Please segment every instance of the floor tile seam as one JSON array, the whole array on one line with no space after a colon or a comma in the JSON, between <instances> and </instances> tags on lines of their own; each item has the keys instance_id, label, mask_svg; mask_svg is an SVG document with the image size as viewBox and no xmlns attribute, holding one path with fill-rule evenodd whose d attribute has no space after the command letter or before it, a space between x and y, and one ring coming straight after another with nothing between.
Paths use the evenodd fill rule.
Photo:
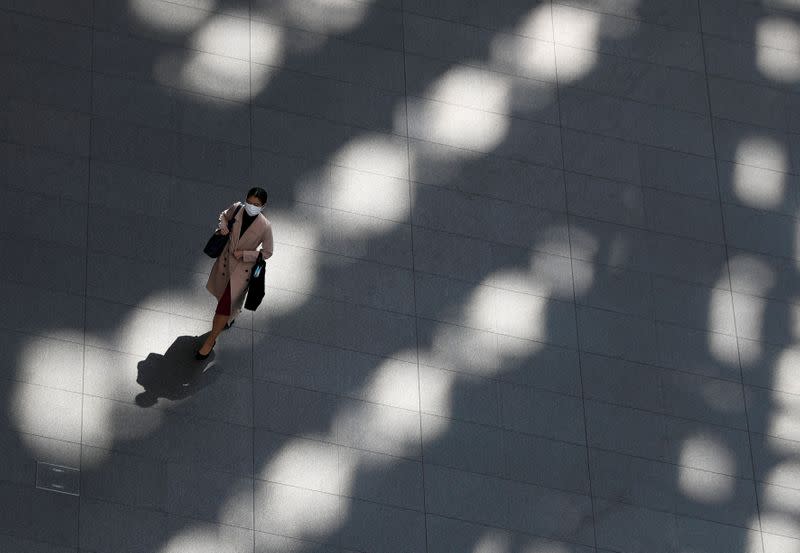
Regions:
<instances>
[{"instance_id":1,"label":"floor tile seam","mask_svg":"<svg viewBox=\"0 0 800 553\"><path fill-rule=\"evenodd\" d=\"M600 219L596 217L589 217L570 213L566 213L567 219L577 219L603 224L612 225L616 227L637 231L643 231L658 236L678 239L699 244L716 247L720 248L724 246L723 242L705 240L685 235L661 231L642 226L637 226L629 223L625 223L606 219ZM583 261L581 258L575 258ZM625 265L618 265L622 267Z\"/></svg>"},{"instance_id":2,"label":"floor tile seam","mask_svg":"<svg viewBox=\"0 0 800 553\"><path fill-rule=\"evenodd\" d=\"M760 529L754 527L731 523L720 520L692 514L690 512L677 509L658 508L641 502L620 499L611 495L605 496L599 494L596 498L606 503L610 503L643 510L649 512L670 515L679 519L688 519L721 526L732 529L760 532Z\"/></svg>"},{"instance_id":3,"label":"floor tile seam","mask_svg":"<svg viewBox=\"0 0 800 553\"><path fill-rule=\"evenodd\" d=\"M13 429L6 429L10 433L41 438L92 450L139 460L166 469L170 467L199 469L203 472L221 474L239 479L263 483L272 483L316 491L322 491L316 489L258 477L257 475L222 469L215 465L185 461L116 448L109 448L65 440ZM394 460L400 463L413 463L421 466L426 465L484 477L494 478L512 483L519 483L542 489L557 491L575 495L588 497L588 494L568 489L549 486L530 481L497 474L472 470L457 466L436 462L423 462L416 458L405 457L354 447L331 441L261 428L255 429L290 438L297 438L343 449L377 455ZM592 445L589 446L512 430L500 429L508 433L541 439L551 442L578 447L620 457L624 457L648 463L686 469L711 475L720 476L738 481L753 481L758 484L795 491L800 489L756 478L744 477L665 460ZM3 478L1 482L26 487L36 487L31 485ZM320 492L331 495L361 499L356 496L346 496L330 492Z\"/></svg>"},{"instance_id":4,"label":"floor tile seam","mask_svg":"<svg viewBox=\"0 0 800 553\"><path fill-rule=\"evenodd\" d=\"M591 443L589 432L589 425L585 391L583 362L581 352L581 334L580 313L578 307L578 298L575 274L575 257L573 253L572 238L572 227L573 217L566 215L567 239L572 289L572 298L575 344L578 350L577 359L578 386L580 405L581 421L583 429L583 440L586 451L586 487L591 513L592 546L597 550L598 538L598 516L596 504L596 496L593 483L589 447ZM556 80L555 90L559 129L559 148L561 157L560 162L562 170L566 170L565 138L563 129L565 116L562 101L562 88L560 82L558 70L558 55L555 46L553 55ZM570 210L570 197L566 174L564 174L563 183L564 209L568 214ZM554 0L549 1L551 30L555 41L556 27L554 9Z\"/></svg>"},{"instance_id":5,"label":"floor tile seam","mask_svg":"<svg viewBox=\"0 0 800 553\"><path fill-rule=\"evenodd\" d=\"M22 11L5 8L0 8L1 11L36 19L61 23L81 28L85 28L100 32L104 32L137 38L156 43L162 43L162 42L143 36L131 32L123 33L113 27L109 28L98 28L92 25L78 24L59 19L55 19ZM545 39L516 34L501 30L486 28L455 21L412 12L406 12L418 16L464 26L469 26L496 33L500 33L545 42L577 49L584 50L583 48L577 48L566 43L561 43ZM605 52L586 49L586 51L590 51L595 53L617 57L623 59L628 59L642 63L683 70L689 72L702 74L702 71L696 70L691 70L684 67L667 65L634 58L630 58L616 54ZM158 1L197 11L201 11L233 18L239 17L223 11L219 11L207 10L165 0ZM339 38L325 33L319 33L299 27L286 27L300 30L314 34L317 34L345 42L350 42L356 44L381 48L372 43L357 42ZM622 16L616 15L568 5L560 2L555 2L558 4L568 8L611 16L624 19L629 19ZM199 50L182 47L184 49L206 53L223 57L228 57L242 61L251 61L251 63L259 63L254 61L225 55L203 50ZM418 55L452 63L463 65L452 60L427 56L421 53L409 52L414 55ZM658 24L633 18L629 20L650 25L660 26ZM729 37L722 35L708 35L721 38L731 42L736 42ZM259 22L263 22L278 26L282 26L277 24L255 18ZM664 27L666 28L686 33L687 31L676 28ZM764 45L766 47L787 52L791 51ZM176 43L164 42L164 44L176 47ZM388 9L378 6L372 6L372 8L386 10ZM389 49L390 51L399 52L399 50ZM517 77L525 79L527 77L519 76ZM740 44L750 44L738 42ZM267 64L259 64L264 65L270 66ZM277 68L281 66L274 66Z\"/></svg>"},{"instance_id":6,"label":"floor tile seam","mask_svg":"<svg viewBox=\"0 0 800 553\"><path fill-rule=\"evenodd\" d=\"M539 540L543 539L549 541L564 544L574 545L582 548L595 550L595 545L579 541L573 538L560 536L556 533L551 534L541 533L535 533L510 526L501 526L482 521L475 519L462 518L457 516L445 514L444 512L428 512L426 516L467 524L473 526L479 526L487 529L504 531L509 533L516 537L521 536L532 538Z\"/></svg>"},{"instance_id":7,"label":"floor tile seam","mask_svg":"<svg viewBox=\"0 0 800 553\"><path fill-rule=\"evenodd\" d=\"M579 310L590 310L603 312L608 314L619 315L625 318L637 320L643 322L652 322L654 331L660 326L666 325L679 328L684 330L701 332L705 334L729 337L734 338L738 337L736 333L729 333L698 326L694 326L673 320L659 317L657 313L655 318L649 315L633 314L605 307L597 307L593 305L585 304L577 302L575 307ZM648 365L653 364L646 361L639 361L617 356L607 356L610 358L617 358ZM706 288L711 292L718 290L727 293L731 292L727 290L712 288ZM583 353L596 354L592 351L587 350Z\"/></svg>"},{"instance_id":8,"label":"floor tile seam","mask_svg":"<svg viewBox=\"0 0 800 553\"><path fill-rule=\"evenodd\" d=\"M594 544L578 541L576 539L562 536L555 534L534 533L530 531L508 526L499 526L491 523L440 513L429 513L428 516L439 519L461 523L474 527L478 527L494 531L498 530L511 534L511 538L518 538L523 537L537 540L544 540L558 544L564 544L577 546L583 551L592 551L596 553L601 549ZM625 552L614 552L617 553L630 553L630 551ZM555 551L562 551L562 549L558 549Z\"/></svg>"},{"instance_id":9,"label":"floor tile seam","mask_svg":"<svg viewBox=\"0 0 800 553\"><path fill-rule=\"evenodd\" d=\"M411 141L427 144L431 144L471 153L478 153L484 156L501 161L506 161L533 167L538 167L555 171L564 171L561 167L513 157L494 155L490 153L484 153L433 141L412 137L408 137ZM679 154L702 159L713 160L713 157L706 156L638 142L585 130L563 127L562 129L588 136L598 137L636 146L645 147L656 150ZM4 144L29 148L63 156L72 157L78 159L87 159L95 156L76 154L41 145L0 139L0 144ZM328 163L328 160L279 151L261 147L254 147L254 151L263 152L272 155L280 155L294 160L321 162ZM193 177L188 177L177 175L170 175L162 171L155 171L148 169L147 171L183 179L192 179L221 187L216 181L206 181ZM402 178L392 175L385 175L371 171L346 166L334 165L335 166L392 178ZM632 184L628 181L590 174L586 175L626 184ZM124 167L138 168L134 165L127 165L122 161L100 159L105 162L112 162ZM149 128L141 125L129 124L134 127ZM721 161L736 161L720 158ZM580 172L570 171L579 174L585 174ZM164 130L159 128L152 128L156 130ZM791 175L795 173L785 173ZM757 168L761 167L751 166Z\"/></svg>"},{"instance_id":10,"label":"floor tile seam","mask_svg":"<svg viewBox=\"0 0 800 553\"><path fill-rule=\"evenodd\" d=\"M389 403L367 399L346 393L294 384L272 378L261 376L255 376L251 379L254 384L270 384L368 404L416 413L416 410ZM420 363L420 367L447 372L470 378L479 378L493 384L510 386L535 392L574 399L582 396L540 385L520 382L502 377L492 378L457 370ZM75 395L84 394L88 397L130 404L130 402L103 395L83 392L68 388L45 384L29 379L0 376L0 380ZM645 412L693 421L717 425L717 423L686 417L664 410L654 410L608 399L598 396L586 396L585 399L598 403L623 408L640 410ZM656 365L633 361L625 362L642 366L648 371L672 374L729 384L738 384L738 381L712 377ZM477 426L496 429L511 428L469 419L444 416L434 411L423 409L419 414ZM749 383L744 383L745 388L779 393L784 395L800 397L800 393L782 390ZM87 349L122 355L142 360L140 355L100 346L86 345ZM250 378L228 371L223 373L223 377L236 381L246 381L251 382ZM158 411L179 414L188 414L182 410L165 407ZM604 359L617 360L618 358L600 354L589 354ZM229 421L209 416L209 420ZM734 426L718 425L740 430L742 429Z\"/></svg>"},{"instance_id":11,"label":"floor tile seam","mask_svg":"<svg viewBox=\"0 0 800 553\"><path fill-rule=\"evenodd\" d=\"M244 147L242 142L234 142L207 135L187 133L179 129L168 126L154 126L135 121L128 120L123 117L106 114L81 112L46 103L24 100L26 104L46 107L67 113L128 123L139 128L145 128L165 131L185 136L203 138L224 144L239 147ZM277 112L325 122L334 125L362 131L373 132L404 138L413 138L420 141L449 146L448 144L431 141L415 136L405 136L392 131L383 130L378 127L371 127L345 122L325 116L296 111L280 107L270 107L256 103L255 107L261 110ZM423 96L413 95L409 97L430 102L525 122L529 122L543 127L562 128L559 124L542 119L535 119L513 114L501 113ZM646 106L654 109L700 116L704 120L709 119L708 115L664 105L637 100L630 97L601 92L587 87L576 87L567 85L566 88L582 91L601 97L605 97ZM167 87L150 80L130 79L122 76L97 72L101 75L116 78L151 84L157 87L198 96L220 99L224 98L174 87ZM659 148L660 147L641 142L631 141L637 144ZM585 132L576 127L563 126L563 128ZM670 151L682 151L676 149L664 148ZM616 138L614 135L599 135ZM242 101L240 105L248 105ZM476 150L464 149L471 152Z\"/></svg>"},{"instance_id":12,"label":"floor tile seam","mask_svg":"<svg viewBox=\"0 0 800 553\"><path fill-rule=\"evenodd\" d=\"M105 113L86 112L50 102L32 101L12 95L10 99L36 107L42 107L63 113L91 118L105 119L116 122L126 123L136 127L164 131L187 137L200 138L236 147L245 147L244 143L205 134L187 132L178 125L155 126L125 118L124 115L116 116ZM319 120L335 125L365 131L401 137L405 136L376 127L367 127L324 116L290 110L277 106L271 106L267 104L255 104L256 109L299 116L304 118ZM449 106L536 124L545 127L555 127L559 126L544 118L540 119L482 109L468 105L444 101L430 97L412 95L413 98ZM708 114L691 111L660 104L641 101L630 97L606 93L587 87L566 86L572 89L614 99L636 103L655 109L661 109L701 116L706 120ZM92 71L94 73L115 79L146 83L158 88L197 96L229 101L225 98L164 85L152 80L137 79L115 74ZM734 119L716 117L713 119L747 124L790 134L799 134L800 130L782 129ZM446 144L415 137L409 137L419 141L450 146ZM528 165L551 167L543 164L538 164L523 160L517 160ZM660 147L640 142L634 142L645 146ZM576 127L565 127L566 129L582 130ZM233 102L242 105L249 105L243 102ZM614 135L600 135L614 138ZM681 151L668 148L669 151ZM503 155L496 158L504 159ZM785 174L793 174L788 172L781 172ZM505 158L516 161L514 158Z\"/></svg>"},{"instance_id":13,"label":"floor tile seam","mask_svg":"<svg viewBox=\"0 0 800 553\"><path fill-rule=\"evenodd\" d=\"M200 421L234 428L250 430L254 428L253 424L246 424L223 418L199 414L191 410L182 410L169 407L156 408L153 412L158 413L160 417L167 418L169 417L182 419L181 423ZM121 406L132 407L139 407L135 402L97 394L85 392L80 395L91 400L96 400ZM167 421L161 421L158 428L166 427ZM45 388L45 386L34 384L28 384L29 386ZM86 410L83 407L82 413Z\"/></svg>"},{"instance_id":14,"label":"floor tile seam","mask_svg":"<svg viewBox=\"0 0 800 553\"><path fill-rule=\"evenodd\" d=\"M604 454L610 454L614 456L629 458L648 463L652 463L672 467L678 469L687 469L705 474L724 477L743 482L758 481L752 477L731 474L679 463L668 459L664 459L635 454L628 452L595 445L591 445L586 449Z\"/></svg>"},{"instance_id":15,"label":"floor tile seam","mask_svg":"<svg viewBox=\"0 0 800 553\"><path fill-rule=\"evenodd\" d=\"M80 548L77 546L73 547L59 542L43 540L29 535L23 535L12 533L14 530L4 529L0 529L0 535L8 538L21 540L25 542L39 544L56 547L69 553L90 553L90 551L86 549Z\"/></svg>"},{"instance_id":16,"label":"floor tile seam","mask_svg":"<svg viewBox=\"0 0 800 553\"><path fill-rule=\"evenodd\" d=\"M697 29L692 30L673 25L663 23L659 23L639 18L601 11L584 6L579 7L555 0L553 3L562 7L578 11L585 11L599 15L603 15L619 19L659 28L663 30L690 35L695 35L699 33ZM437 16L406 9L405 11L410 15L421 17L495 33L500 33L512 36L548 42L553 42L545 38L529 35L520 34L509 30L488 27L473 23L469 23L453 19L443 16Z\"/></svg>"},{"instance_id":17,"label":"floor tile seam","mask_svg":"<svg viewBox=\"0 0 800 553\"><path fill-rule=\"evenodd\" d=\"M420 362L420 336L418 311L415 242L414 227L415 190L417 186L411 179L413 175L411 142L409 136L409 115L408 54L406 50L406 22L407 16L404 0L400 0L401 18L401 41L403 61L403 115L405 119L406 151L409 202L408 213L408 220L410 224L410 248L412 300L414 322L417 392L417 409L419 436L418 452L420 467L421 504L423 520L423 528L426 553L430 548L429 541L428 520L427 489L424 466L425 462L425 436L423 420L423 401L422 382Z\"/></svg>"},{"instance_id":18,"label":"floor tile seam","mask_svg":"<svg viewBox=\"0 0 800 553\"><path fill-rule=\"evenodd\" d=\"M182 458L171 458L146 454L139 451L132 451L127 449L111 448L61 439L5 427L4 430L15 434L59 442L80 448L85 448L96 451L101 451L112 455L123 456L127 458L133 458L152 465L156 465L166 469L172 466L179 468L199 469L205 473L222 474L243 480L254 480L254 474L222 469L215 465L198 462L181 461ZM2 479L0 481L25 485L12 480ZM90 468L83 471L88 473L94 469Z\"/></svg>"},{"instance_id":19,"label":"floor tile seam","mask_svg":"<svg viewBox=\"0 0 800 553\"><path fill-rule=\"evenodd\" d=\"M34 13L23 10L3 6L5 7L0 7L0 13L10 14L13 16L21 16L30 19L52 23L62 24L77 29L91 30L93 27L93 23L78 23L66 19L54 17L47 15Z\"/></svg>"},{"instance_id":20,"label":"floor tile seam","mask_svg":"<svg viewBox=\"0 0 800 553\"><path fill-rule=\"evenodd\" d=\"M270 479L241 477L234 473L223 473L248 480L252 480L254 485L267 485L271 484L323 494L347 500L357 501L400 510L426 514L423 510L405 505L350 495L341 494ZM548 486L529 481L506 477L493 473L485 473L439 463L426 463L426 465L489 478L506 481L510 484L520 484L529 487L562 493L570 495L589 498L587 494L569 489ZM756 530L756 528L741 526L706 517L699 517L677 509L660 509L644 503L630 500L622 500L610 495L597 495L597 499L644 509L650 511L674 515L732 527ZM152 508L125 502L120 500L112 500L99 495L82 495L91 500L161 512L182 517L193 518L179 512ZM753 479L737 477L700 469L691 469L698 471L746 482ZM798 489L762 481L757 479L754 483L794 491L800 491ZM30 485L15 481L5 479L1 481L6 485L30 489ZM210 519L195 518L224 526L248 529L239 525L221 522ZM667 465L671 464L645 458L645 460ZM682 468L692 468L679 465L673 465ZM164 464L178 464L168 462ZM628 457L632 456L621 454Z\"/></svg>"},{"instance_id":21,"label":"floor tile seam","mask_svg":"<svg viewBox=\"0 0 800 553\"><path fill-rule=\"evenodd\" d=\"M761 47L776 51L782 52L795 55L797 54L797 50L792 50L765 43L752 40L744 40L732 37L732 36L718 32L708 31L703 31L702 35L715 39L720 39L738 46L751 47L756 47L757 48ZM796 12L794 15L796 18Z\"/></svg>"},{"instance_id":22,"label":"floor tile seam","mask_svg":"<svg viewBox=\"0 0 800 553\"><path fill-rule=\"evenodd\" d=\"M205 524L211 523L215 526L246 531L252 531L255 529L228 522L222 522L209 518L203 518L199 516L169 510L159 506L143 505L105 497L93 496L82 494L80 501L82 504L84 499L93 503L126 508L135 511L153 513L169 518L198 522Z\"/></svg>"},{"instance_id":23,"label":"floor tile seam","mask_svg":"<svg viewBox=\"0 0 800 553\"><path fill-rule=\"evenodd\" d=\"M628 96L600 90L587 85L585 86L569 84L560 84L561 90L572 90L590 94L597 97L614 99L622 102L626 102L647 107L659 111L665 111L680 114L695 116L699 120L706 120L710 118L708 112L701 112L671 105L639 99L632 96ZM573 128L565 126L563 128Z\"/></svg>"},{"instance_id":24,"label":"floor tile seam","mask_svg":"<svg viewBox=\"0 0 800 553\"><path fill-rule=\"evenodd\" d=\"M701 419L702 418L695 418L666 410L657 410L639 406L628 403L613 401L598 396L588 395L583 399L588 402L605 407L611 407L616 409L667 418L668 420L695 423L706 426L743 433L748 432L744 427Z\"/></svg>"},{"instance_id":25,"label":"floor tile seam","mask_svg":"<svg viewBox=\"0 0 800 553\"><path fill-rule=\"evenodd\" d=\"M764 11L778 13L784 13L788 15L792 15L797 16L798 12L790 8L784 9L768 2L766 3L762 0L737 0L739 5L743 4L762 7Z\"/></svg>"},{"instance_id":26,"label":"floor tile seam","mask_svg":"<svg viewBox=\"0 0 800 553\"><path fill-rule=\"evenodd\" d=\"M390 503L383 501L356 496L346 495L303 486L275 480L256 478L253 483L262 487L266 487L271 485L303 491L307 491L350 502L355 503L359 502L409 513L419 514L424 516L426 512L421 508L417 508L397 503Z\"/></svg>"},{"instance_id":27,"label":"floor tile seam","mask_svg":"<svg viewBox=\"0 0 800 553\"><path fill-rule=\"evenodd\" d=\"M589 217L555 208L547 205L515 200L476 192L467 192L456 187L408 178L395 177L332 163L329 166L366 174L374 174L398 180L407 181L416 185L459 193L474 197L485 198L505 205L524 206L544 211L556 215L571 215L585 219L616 223L614 220ZM594 175L580 171L555 169L550 167L533 164L524 164L527 166L551 169L565 175L574 175L587 177L615 184L630 186L645 190L660 192L677 197L706 202L714 202L706 197L649 185ZM142 172L182 180L195 181L217 188L234 190L233 186L226 186L212 181L206 182L196 179L159 171L147 170L115 160L99 158L102 164L116 167L135 169ZM306 205L383 221L388 221L398 225L409 226L413 223L359 212L328 205L301 200L294 200L293 204ZM772 210L765 210L730 201L724 200L722 204L767 213L788 218L796 219L800 217ZM764 168L732 161L725 161L736 166L756 168L772 173L794 177L792 173ZM90 199L86 201L64 198L60 200L80 204L87 204L91 206L106 207L103 203ZM25 192L24 188L11 184L0 184L1 187L11 191ZM129 213L166 220L166 217L145 212L131 211ZM13 142L6 142L11 145L41 149L37 146ZM201 225L174 219L167 220L198 227ZM62 154L79 159L84 159L84 156L73 156L69 154ZM647 227L635 227L651 230Z\"/></svg>"},{"instance_id":28,"label":"floor tile seam","mask_svg":"<svg viewBox=\"0 0 800 553\"><path fill-rule=\"evenodd\" d=\"M793 439L757 431L749 431L743 428L684 416L664 411L656 411L628 404L615 402L587 396L584 400L595 404L629 411L654 415L677 421L692 422L711 427L774 438L793 443L800 443L800 439ZM222 418L205 416L190 412L165 407L157 411L163 415L182 419L182 422L204 421L242 429L260 430L317 441L323 441L296 434L281 432L259 424L254 420L252 425L238 423ZM446 417L424 410L421 415L502 432L506 431L526 436L539 437L565 444L586 447L586 443L572 441L522 430L514 426L501 426L450 417ZM276 382L264 381L299 390L308 391L338 399L358 402L405 412L409 414L418 414L415 410L344 395ZM9 382L19 382L31 387L56 391L76 396L80 395L95 400L132 407L136 405L135 403L101 395L68 391L44 385L8 379L2 376L2 380ZM27 432L8 426L7 430L68 443L77 443L69 440ZM384 454L380 451L349 446L343 442L330 442L343 447L374 453ZM573 396L547 390L540 390L547 393L577 399ZM414 461L414 457L397 457ZM104 449L90 444L82 444L99 449Z\"/></svg>"},{"instance_id":29,"label":"floor tile seam","mask_svg":"<svg viewBox=\"0 0 800 553\"><path fill-rule=\"evenodd\" d=\"M714 166L720 217L721 216L723 245L725 257L725 271L727 275L728 287L733 290L733 280L731 270L731 261L725 213L725 209L722 202L723 197L717 146L717 142L714 119L714 112L710 82L707 70L708 65L704 33L703 29L702 0L697 0L698 21L707 96L708 109L711 122L710 130L713 153L715 160ZM754 503L757 529L760 533L763 529L763 525L757 485L755 479L758 473L751 430L747 390L745 385L744 372L736 313L736 303L732 291L730 299L736 343L737 361L741 382L741 394L747 443L750 462L750 469L754 478L753 485ZM766 550L763 534L760 534L762 550Z\"/></svg>"},{"instance_id":30,"label":"floor tile seam","mask_svg":"<svg viewBox=\"0 0 800 553\"><path fill-rule=\"evenodd\" d=\"M567 3L562 0L553 0L553 3L564 7L578 11L586 11L600 15L604 15L619 19L640 23L646 25L660 28L664 30L677 32L688 35L696 35L700 33L699 27L690 29L664 23L659 23L640 18L612 13L590 8L586 6L578 6ZM698 12L691 15L699 16Z\"/></svg>"},{"instance_id":31,"label":"floor tile seam","mask_svg":"<svg viewBox=\"0 0 800 553\"><path fill-rule=\"evenodd\" d=\"M508 338L519 339L571 351L578 351L581 345L574 347L541 337L537 338L525 337L508 334L492 329L470 326L456 321L437 318L430 315L418 315L354 302L347 299L334 298L268 285L268 289L291 293L328 302L396 315L406 319L415 318ZM50 292L75 298L83 298L86 306L89 300L129 307L135 310L200 322L207 322L206 320L173 312L172 309L163 310L111 300L102 296L77 294L54 289ZM790 346L789 344L754 339L705 328L692 326L656 317L653 328L656 331L659 325L665 325L686 330L702 332L706 334L745 339L750 341L769 345ZM576 302L577 309L598 311L641 321L650 321L651 317L612 309L607 307L598 307L588 304ZM493 288L496 290L518 294L540 299L550 304L561 304L568 305L573 302L561 299L549 298L528 293L499 288ZM3 279L3 281L38 290L42 290L41 286L34 287L18 281ZM653 366L653 363L616 356L606 356L610 358L615 358ZM275 333L265 332L253 327L253 331L263 335L272 335ZM86 346L96 347L100 349L106 349L99 345L85 342ZM602 352L587 351L583 353L605 356ZM6 330L16 330L10 327L0 326ZM119 350L113 350L122 353L136 354ZM747 294L736 292L737 295L748 296ZM71 340L62 340L67 342L80 344ZM719 290L730 294L730 291L720 289ZM47 334L42 337L50 338Z\"/></svg>"},{"instance_id":32,"label":"floor tile seam","mask_svg":"<svg viewBox=\"0 0 800 553\"><path fill-rule=\"evenodd\" d=\"M639 361L629 360L606 354L590 352L581 350L578 354L591 356L613 361L621 361L626 364L639 366L643 370L687 377L712 382L728 384L740 384L740 380L709 375L678 368ZM580 397L579 393L566 392L542 385L522 382L505 377L501 372L499 377L487 376L464 370L454 369L447 366L437 366L422 362L419 364L427 369L452 373L468 378L478 379L499 384L505 384L534 389L570 397ZM746 384L750 387L800 396L800 391L796 394L753 384ZM565 351L570 351L563 348L559 348Z\"/></svg>"},{"instance_id":33,"label":"floor tile seam","mask_svg":"<svg viewBox=\"0 0 800 553\"><path fill-rule=\"evenodd\" d=\"M672 462L657 458L631 454L627 452L595 446L580 445L552 438L543 438L549 441L579 447L591 451L618 456L654 464L689 470L709 475L718 476L742 482L750 482L755 479L716 471L704 468ZM493 472L484 472L465 468L462 466L447 464L439 462L427 462L426 464L437 467L450 469L465 473L475 474L481 476L494 478L515 483L520 483L540 488L589 497L588 491L580 492L573 489L563 488L507 476ZM508 430L509 433L522 435L526 437L539 437L531 434ZM795 490L800 492L800 488L790 488L786 486L776 486ZM756 479L756 483L772 484ZM507 467L502 470L508 472Z\"/></svg>"},{"instance_id":34,"label":"floor tile seam","mask_svg":"<svg viewBox=\"0 0 800 553\"><path fill-rule=\"evenodd\" d=\"M800 138L800 125L794 128L784 127L777 127L766 124L762 122L755 122L751 120L746 120L742 118L736 118L737 114L725 116L716 116L709 118L713 121L718 121L753 127L759 130L771 131L785 135L792 138ZM764 166L763 169L779 173L794 174L787 171L781 171L773 169ZM722 158L718 158L722 161L735 161ZM788 120L788 114L784 114L783 119ZM757 165L752 167L763 168ZM800 107L796 110L800 113Z\"/></svg>"},{"instance_id":35,"label":"floor tile seam","mask_svg":"<svg viewBox=\"0 0 800 553\"><path fill-rule=\"evenodd\" d=\"M374 42L341 37L331 33L322 32L298 25L294 25L255 15L247 18L239 16L233 16L225 12L209 12L203 9L163 0L155 0L197 11L201 11L217 17L223 17L245 21L249 20L251 25L274 27L289 32L297 32L324 38L326 42L332 42L364 48L366 50L378 51L396 54L401 54L402 50ZM176 48L183 51L195 52L248 63L255 63L253 59L248 59L234 55L220 53L205 49L189 46L184 42L179 42L158 38L147 32L131 27L128 20L119 24L102 22L89 27L80 26L97 33L106 33L166 47ZM373 5L372 8L382 9Z\"/></svg>"},{"instance_id":36,"label":"floor tile seam","mask_svg":"<svg viewBox=\"0 0 800 553\"><path fill-rule=\"evenodd\" d=\"M784 484L779 483L756 478L755 482L760 492L765 487L778 488L782 490L786 490L792 492L796 495L800 494L800 486L795 485L795 487ZM800 536L797 537L800 539Z\"/></svg>"},{"instance_id":37,"label":"floor tile seam","mask_svg":"<svg viewBox=\"0 0 800 553\"><path fill-rule=\"evenodd\" d=\"M768 90L776 92L790 99L800 101L800 89L795 85L783 85L765 80L760 81L746 78L729 76L729 74L714 72L709 72L708 77L713 80L730 82L742 85L749 85L755 88ZM800 54L797 58L800 59Z\"/></svg>"},{"instance_id":38,"label":"floor tile seam","mask_svg":"<svg viewBox=\"0 0 800 553\"><path fill-rule=\"evenodd\" d=\"M519 249L565 259L570 256L541 249L522 246L512 243L485 239L485 235L471 234L415 223L399 223L383 218L316 204L298 201L293 204L304 206L316 207L334 212L360 216L365 218L394 223L398 226L419 228L428 231L485 243L490 247L494 245L502 247L506 246L515 247ZM578 219L595 223L607 224L628 229L643 231L657 235L671 237L696 243L718 246L723 244L698 239L618 222L564 212L559 212L537 206L491 198L505 205L512 205L528 207L560 217ZM290 242L277 242L288 247L315 253L340 257L356 262L360 262L408 271L409 267L366 258L349 256L343 253L313 248ZM126 256L91 248L87 251L87 255L104 255L143 262L153 265L168 267L172 264L134 256ZM145 213L130 211L122 214L132 216L142 216L168 223L172 223L194 228L198 230L206 226ZM590 260L574 258L581 262L608 268L618 268L637 273L648 273L652 272L623 265L611 265L604 263L596 263ZM706 288L716 288L696 281L689 281L664 275L658 275L670 281L693 283ZM72 200L64 200L79 205L104 208L108 206L95 202L86 203ZM51 243L51 241L33 237L25 238L43 244ZM15 192L26 192L23 188L11 187L7 189ZM761 254L786 260L795 261L795 258L786 258L769 254ZM0 239L7 236L16 240L19 236L0 233ZM738 246L738 250L755 253L762 253ZM418 183L423 186L439 189L444 188L433 185ZM457 277L450 277L454 280L471 281Z\"/></svg>"},{"instance_id":39,"label":"floor tile seam","mask_svg":"<svg viewBox=\"0 0 800 553\"><path fill-rule=\"evenodd\" d=\"M82 301L83 315L83 329L82 343L80 411L80 427L79 440L83 444L85 422L84 418L85 408L86 366L87 353L86 346L87 340L88 302ZM92 159L91 155L94 138L93 120L89 117L88 126L88 151L89 155L86 179L87 199L90 195L92 186ZM94 110L94 74L90 72L88 98L90 111ZM84 277L84 297L88 296L89 278L89 258L87 254L84 259L84 274L88 276ZM88 251L90 237L89 233L90 225L90 216L87 208L85 215L85 238L84 247ZM81 503L79 499L77 516L76 541L80 545L82 535L81 528ZM95 35L91 32L90 69L94 70L95 54ZM92 25L94 25L97 9L97 0L91 0L91 11ZM83 450L79 447L79 467L83 469Z\"/></svg>"}]
</instances>

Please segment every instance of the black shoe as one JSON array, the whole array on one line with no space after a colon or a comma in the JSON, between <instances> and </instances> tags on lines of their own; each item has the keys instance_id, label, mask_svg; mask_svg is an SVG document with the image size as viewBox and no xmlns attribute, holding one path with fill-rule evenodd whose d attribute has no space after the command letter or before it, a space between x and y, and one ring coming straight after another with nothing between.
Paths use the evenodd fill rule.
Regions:
<instances>
[{"instance_id":1,"label":"black shoe","mask_svg":"<svg viewBox=\"0 0 800 553\"><path fill-rule=\"evenodd\" d=\"M204 360L208 358L213 351L216 344L216 339L215 341L208 353L204 355L205 354L200 354L200 349L196 350L195 355L195 359L198 360Z\"/></svg>"}]
</instances>

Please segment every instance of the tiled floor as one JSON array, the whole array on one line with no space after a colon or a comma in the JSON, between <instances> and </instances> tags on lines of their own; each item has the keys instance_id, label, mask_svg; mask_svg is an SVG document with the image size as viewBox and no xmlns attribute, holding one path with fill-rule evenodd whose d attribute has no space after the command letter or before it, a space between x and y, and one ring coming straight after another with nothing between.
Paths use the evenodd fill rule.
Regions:
<instances>
[{"instance_id":1,"label":"tiled floor","mask_svg":"<svg viewBox=\"0 0 800 553\"><path fill-rule=\"evenodd\" d=\"M800 2L787 0L0 0L0 353L0 553L800 553L800 28ZM250 184L267 187L276 247L268 266L266 299L259 311L242 315L205 364L192 361L192 349L209 327L215 300L203 289L211 261L200 252L220 210L243 197ZM81 469L79 497L36 489L37 461Z\"/></svg>"}]
</instances>

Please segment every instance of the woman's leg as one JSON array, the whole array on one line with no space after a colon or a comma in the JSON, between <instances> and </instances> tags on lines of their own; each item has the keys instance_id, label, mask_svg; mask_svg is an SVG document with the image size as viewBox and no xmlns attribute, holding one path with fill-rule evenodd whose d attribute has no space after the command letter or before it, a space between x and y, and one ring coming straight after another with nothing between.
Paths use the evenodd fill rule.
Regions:
<instances>
[{"instance_id":1,"label":"woman's leg","mask_svg":"<svg viewBox=\"0 0 800 553\"><path fill-rule=\"evenodd\" d=\"M215 314L212 324L212 329L203 345L198 352L203 355L208 354L214 345L217 338L223 330L228 321L229 317L228 315Z\"/></svg>"},{"instance_id":2,"label":"woman's leg","mask_svg":"<svg viewBox=\"0 0 800 553\"><path fill-rule=\"evenodd\" d=\"M217 338L223 330L228 322L231 312L231 299L230 284L229 282L219 300L212 324L212 329L203 345L198 351L201 355L207 355L214 346Z\"/></svg>"}]
</instances>

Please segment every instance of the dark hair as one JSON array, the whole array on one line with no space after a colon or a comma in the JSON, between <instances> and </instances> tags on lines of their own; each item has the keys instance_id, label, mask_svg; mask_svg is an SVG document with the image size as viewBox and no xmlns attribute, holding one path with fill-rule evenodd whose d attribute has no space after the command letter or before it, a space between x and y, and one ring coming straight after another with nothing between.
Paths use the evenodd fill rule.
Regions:
<instances>
[{"instance_id":1,"label":"dark hair","mask_svg":"<svg viewBox=\"0 0 800 553\"><path fill-rule=\"evenodd\" d=\"M267 192L263 188L257 187L252 187L248 192L246 198L255 197L261 201L262 205L266 205L268 196Z\"/></svg>"}]
</instances>

